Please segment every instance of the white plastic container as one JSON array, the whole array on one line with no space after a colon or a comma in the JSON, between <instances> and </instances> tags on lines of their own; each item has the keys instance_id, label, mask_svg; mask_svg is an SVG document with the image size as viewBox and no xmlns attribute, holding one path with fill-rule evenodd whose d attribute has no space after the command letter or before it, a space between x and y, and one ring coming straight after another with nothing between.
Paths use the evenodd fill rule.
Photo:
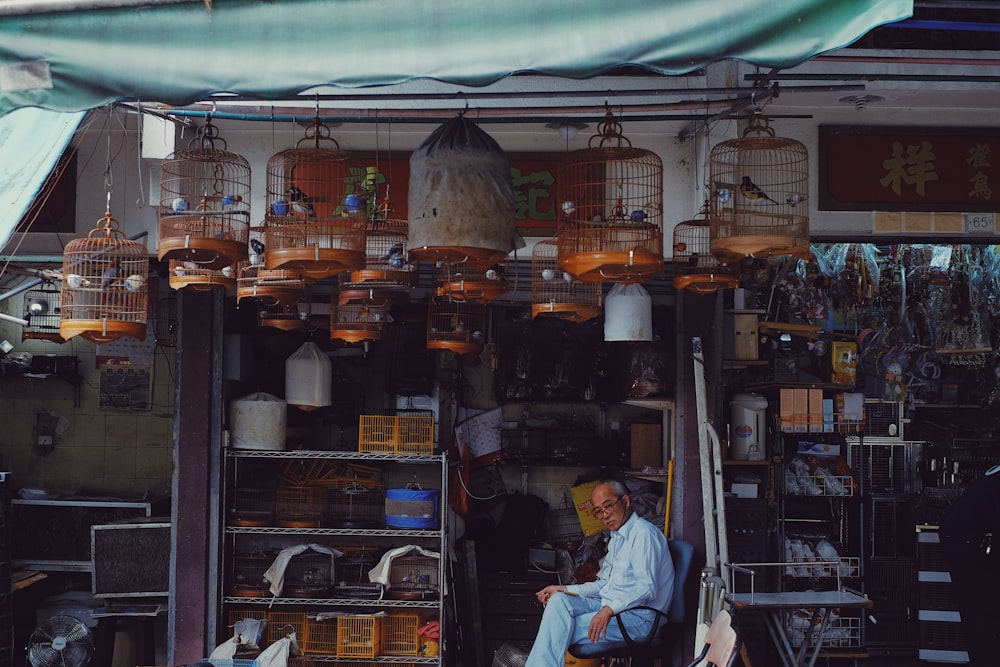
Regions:
<instances>
[{"instance_id":1,"label":"white plastic container","mask_svg":"<svg viewBox=\"0 0 1000 667\"><path fill-rule=\"evenodd\" d=\"M730 436L729 445L729 458L736 460L764 460L766 447L766 412L768 405L766 398L758 394L750 393L739 393L734 395L731 404Z\"/></svg>"},{"instance_id":2,"label":"white plastic container","mask_svg":"<svg viewBox=\"0 0 1000 667\"><path fill-rule=\"evenodd\" d=\"M605 300L604 340L609 342L614 341L652 341L652 321L651 298L648 292L639 284L616 283L610 290Z\"/></svg>"},{"instance_id":3,"label":"white plastic container","mask_svg":"<svg viewBox=\"0 0 1000 667\"><path fill-rule=\"evenodd\" d=\"M287 405L285 400L264 392L258 392L230 401L231 444L234 448L264 450L285 450L286 413Z\"/></svg>"},{"instance_id":4,"label":"white plastic container","mask_svg":"<svg viewBox=\"0 0 1000 667\"><path fill-rule=\"evenodd\" d=\"M287 403L305 410L332 405L332 364L329 358L315 343L306 342L287 359L285 369L285 378L286 382L285 397Z\"/></svg>"}]
</instances>

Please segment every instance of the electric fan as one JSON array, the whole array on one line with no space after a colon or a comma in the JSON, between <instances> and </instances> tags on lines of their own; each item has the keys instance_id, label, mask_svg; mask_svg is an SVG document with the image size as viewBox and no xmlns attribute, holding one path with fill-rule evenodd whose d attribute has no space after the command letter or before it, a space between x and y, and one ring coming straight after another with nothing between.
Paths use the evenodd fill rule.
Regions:
<instances>
[{"instance_id":1,"label":"electric fan","mask_svg":"<svg viewBox=\"0 0 1000 667\"><path fill-rule=\"evenodd\" d=\"M74 617L65 615L58 615L50 618L35 629L29 639L28 646L28 657L32 667L83 667L89 663L94 650L94 642L91 632L83 622Z\"/></svg>"}]
</instances>

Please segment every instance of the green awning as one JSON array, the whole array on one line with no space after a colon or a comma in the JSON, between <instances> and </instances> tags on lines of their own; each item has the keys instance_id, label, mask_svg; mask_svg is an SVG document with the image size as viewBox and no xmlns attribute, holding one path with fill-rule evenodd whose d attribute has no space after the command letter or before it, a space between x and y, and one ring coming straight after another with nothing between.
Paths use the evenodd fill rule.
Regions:
<instances>
[{"instance_id":1,"label":"green awning","mask_svg":"<svg viewBox=\"0 0 1000 667\"><path fill-rule=\"evenodd\" d=\"M14 250L8 243L18 223L48 177L83 118L85 112L63 113L33 108L24 108L0 117L0 254L11 254Z\"/></svg>"},{"instance_id":2,"label":"green awning","mask_svg":"<svg viewBox=\"0 0 1000 667\"><path fill-rule=\"evenodd\" d=\"M0 6L0 115L25 105L63 111L80 111L123 99L186 105L222 91L263 99L281 100L323 84L353 88L429 79L466 86L483 86L513 74L529 72L576 79L590 78L628 64L664 74L684 74L718 60L737 59L767 67L792 67L818 54L848 45L876 26L911 16L913 0L546 0L215 0L210 10L201 3L159 4L25 14Z\"/></svg>"}]
</instances>

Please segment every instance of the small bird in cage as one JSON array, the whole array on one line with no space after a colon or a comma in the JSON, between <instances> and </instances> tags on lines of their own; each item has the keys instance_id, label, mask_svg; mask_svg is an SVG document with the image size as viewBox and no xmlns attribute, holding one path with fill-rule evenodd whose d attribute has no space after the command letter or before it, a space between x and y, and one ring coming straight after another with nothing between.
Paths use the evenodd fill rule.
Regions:
<instances>
[{"instance_id":1,"label":"small bird in cage","mask_svg":"<svg viewBox=\"0 0 1000 667\"><path fill-rule=\"evenodd\" d=\"M315 217L316 213L309 196L296 186L289 187L288 193L291 211L296 214L308 217Z\"/></svg>"},{"instance_id":2,"label":"small bird in cage","mask_svg":"<svg viewBox=\"0 0 1000 667\"><path fill-rule=\"evenodd\" d=\"M221 202L223 206L232 206L242 201L242 196L234 194L225 194L222 199Z\"/></svg>"},{"instance_id":3,"label":"small bird in cage","mask_svg":"<svg viewBox=\"0 0 1000 667\"><path fill-rule=\"evenodd\" d=\"M405 263L404 256L404 246L401 242L393 245L387 253L381 259L388 262L392 266L398 268L402 267Z\"/></svg>"},{"instance_id":4,"label":"small bird in cage","mask_svg":"<svg viewBox=\"0 0 1000 667\"><path fill-rule=\"evenodd\" d=\"M802 194L792 193L787 196L785 200L787 204L793 207L797 204L805 200L806 196Z\"/></svg>"},{"instance_id":5,"label":"small bird in cage","mask_svg":"<svg viewBox=\"0 0 1000 667\"><path fill-rule=\"evenodd\" d=\"M184 213L189 211L190 207L189 203L187 199L183 197L177 197L172 200L171 205L171 209L173 213Z\"/></svg>"},{"instance_id":6,"label":"small bird in cage","mask_svg":"<svg viewBox=\"0 0 1000 667\"><path fill-rule=\"evenodd\" d=\"M774 203L778 203L764 192L758 185L753 182L749 176L743 176L741 180L740 189L741 194L746 198L752 201L756 201L762 199Z\"/></svg>"},{"instance_id":7,"label":"small bird in cage","mask_svg":"<svg viewBox=\"0 0 1000 667\"><path fill-rule=\"evenodd\" d=\"M732 191L727 188L721 188L714 193L715 198L721 203L724 204L730 201L732 197Z\"/></svg>"},{"instance_id":8,"label":"small bird in cage","mask_svg":"<svg viewBox=\"0 0 1000 667\"><path fill-rule=\"evenodd\" d=\"M101 289L105 291L111 287L118 274L118 269L117 264L112 264L104 269L102 273Z\"/></svg>"}]
</instances>

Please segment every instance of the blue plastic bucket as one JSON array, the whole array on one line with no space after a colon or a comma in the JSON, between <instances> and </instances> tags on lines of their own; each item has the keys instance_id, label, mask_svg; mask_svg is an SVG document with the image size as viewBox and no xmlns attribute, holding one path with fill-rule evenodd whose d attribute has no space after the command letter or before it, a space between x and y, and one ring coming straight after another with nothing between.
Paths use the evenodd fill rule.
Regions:
<instances>
[{"instance_id":1,"label":"blue plastic bucket","mask_svg":"<svg viewBox=\"0 0 1000 667\"><path fill-rule=\"evenodd\" d=\"M389 527L424 529L435 529L439 527L439 517L440 491L434 489L428 490L400 488L400 489L386 489L385 509L386 523Z\"/></svg>"}]
</instances>

